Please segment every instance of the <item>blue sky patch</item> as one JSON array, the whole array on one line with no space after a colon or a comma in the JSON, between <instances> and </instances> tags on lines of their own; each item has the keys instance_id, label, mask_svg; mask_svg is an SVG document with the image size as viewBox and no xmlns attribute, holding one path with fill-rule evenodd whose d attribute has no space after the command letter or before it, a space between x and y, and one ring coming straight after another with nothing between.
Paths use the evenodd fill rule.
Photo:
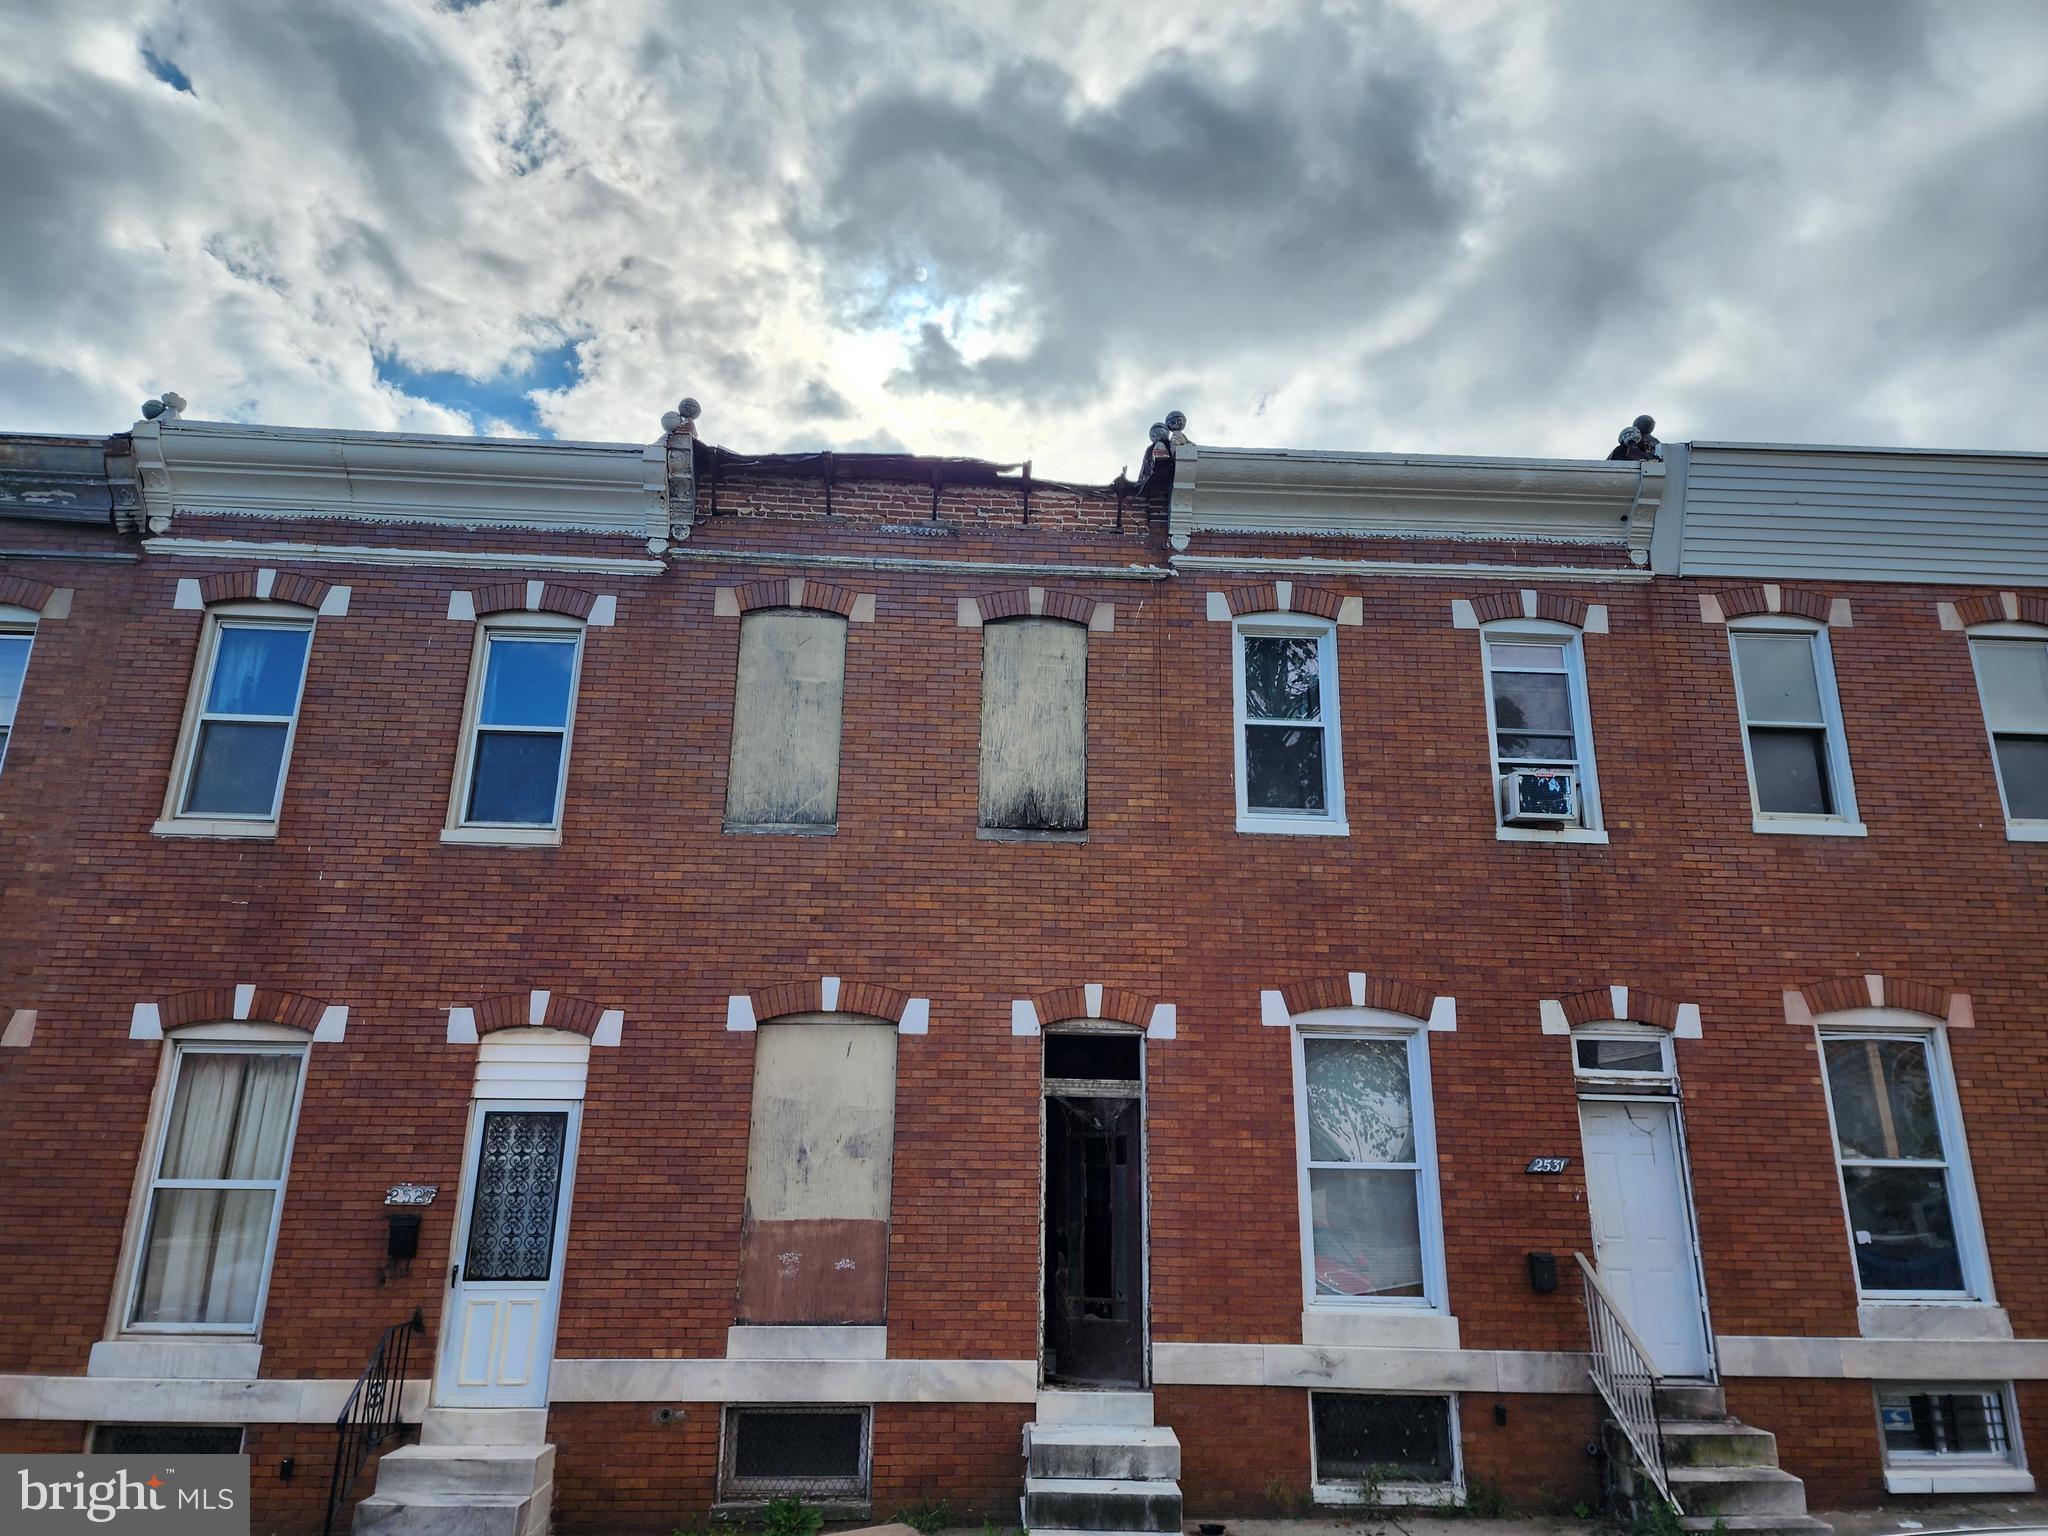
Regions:
<instances>
[{"instance_id":1,"label":"blue sky patch","mask_svg":"<svg viewBox=\"0 0 2048 1536\"><path fill-rule=\"evenodd\" d=\"M139 52L149 72L156 78L183 93L197 96L189 77L174 63L143 46Z\"/></svg>"},{"instance_id":2,"label":"blue sky patch","mask_svg":"<svg viewBox=\"0 0 2048 1536\"><path fill-rule=\"evenodd\" d=\"M480 379L455 371L430 371L413 368L391 353L377 356L375 364L378 380L406 394L470 416L477 429L482 431L491 420L503 420L519 430L545 437L553 434L542 426L532 396L534 392L566 389L578 381L581 369L576 353L576 340L533 354L525 368Z\"/></svg>"}]
</instances>

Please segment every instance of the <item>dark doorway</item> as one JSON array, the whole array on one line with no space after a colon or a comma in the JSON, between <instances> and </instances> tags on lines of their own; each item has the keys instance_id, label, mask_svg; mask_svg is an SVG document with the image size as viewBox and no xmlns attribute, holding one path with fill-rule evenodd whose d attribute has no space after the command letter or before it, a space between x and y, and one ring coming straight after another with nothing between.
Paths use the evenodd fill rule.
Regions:
<instances>
[{"instance_id":1,"label":"dark doorway","mask_svg":"<svg viewBox=\"0 0 2048 1536\"><path fill-rule=\"evenodd\" d=\"M1044 1292L1044 1373L1048 1382L1103 1387L1140 1387L1144 1372L1143 1148L1141 1107L1136 1084L1089 1083L1084 1093L1062 1093L1063 1083L1049 1079L1046 1100Z\"/></svg>"}]
</instances>

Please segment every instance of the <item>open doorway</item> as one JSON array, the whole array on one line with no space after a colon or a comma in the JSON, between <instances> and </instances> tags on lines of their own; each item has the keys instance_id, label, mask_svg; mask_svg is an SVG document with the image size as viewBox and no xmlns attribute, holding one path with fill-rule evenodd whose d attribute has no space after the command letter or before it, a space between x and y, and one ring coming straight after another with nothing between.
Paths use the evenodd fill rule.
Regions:
<instances>
[{"instance_id":1,"label":"open doorway","mask_svg":"<svg viewBox=\"0 0 2048 1536\"><path fill-rule=\"evenodd\" d=\"M1092 1031L1045 1035L1043 1374L1048 1383L1106 1388L1140 1388L1145 1376L1146 1320L1142 1036Z\"/></svg>"}]
</instances>

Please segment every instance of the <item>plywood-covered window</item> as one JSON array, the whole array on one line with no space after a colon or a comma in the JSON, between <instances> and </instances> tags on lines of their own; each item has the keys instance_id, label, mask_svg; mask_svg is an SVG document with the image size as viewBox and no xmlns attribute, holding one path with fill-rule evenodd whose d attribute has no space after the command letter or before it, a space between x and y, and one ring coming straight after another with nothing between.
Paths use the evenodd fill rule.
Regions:
<instances>
[{"instance_id":1,"label":"plywood-covered window","mask_svg":"<svg viewBox=\"0 0 2048 1536\"><path fill-rule=\"evenodd\" d=\"M1086 707L1087 630L1079 624L1057 619L1017 618L990 624L983 629L984 649L980 773L980 825L990 829L1076 832L1085 829L1087 764Z\"/></svg>"},{"instance_id":2,"label":"plywood-covered window","mask_svg":"<svg viewBox=\"0 0 2048 1536\"><path fill-rule=\"evenodd\" d=\"M741 625L725 817L728 828L810 830L836 826L847 621L837 614L803 609L765 609L746 614Z\"/></svg>"},{"instance_id":3,"label":"plywood-covered window","mask_svg":"<svg viewBox=\"0 0 2048 1536\"><path fill-rule=\"evenodd\" d=\"M743 1324L882 1324L884 1317L893 1151L897 1034L892 1024L840 1015L810 1015L763 1023L757 1034L737 1318Z\"/></svg>"}]
</instances>

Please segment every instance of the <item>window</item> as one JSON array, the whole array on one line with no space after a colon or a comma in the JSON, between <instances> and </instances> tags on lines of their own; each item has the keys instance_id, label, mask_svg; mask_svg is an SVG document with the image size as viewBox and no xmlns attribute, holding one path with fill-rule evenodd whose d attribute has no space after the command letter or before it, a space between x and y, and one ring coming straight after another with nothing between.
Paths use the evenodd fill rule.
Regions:
<instances>
[{"instance_id":1,"label":"window","mask_svg":"<svg viewBox=\"0 0 2048 1536\"><path fill-rule=\"evenodd\" d=\"M870 1411L866 1408L772 1407L734 1407L725 1410L720 1465L719 1498L727 1502L759 1502L780 1498L800 1498L815 1502L865 1505L869 1496Z\"/></svg>"},{"instance_id":2,"label":"window","mask_svg":"<svg viewBox=\"0 0 2048 1536\"><path fill-rule=\"evenodd\" d=\"M95 1425L91 1435L91 1454L132 1456L154 1456L208 1454L240 1454L243 1448L243 1429L239 1426L217 1426L178 1424L144 1424L122 1423Z\"/></svg>"},{"instance_id":3,"label":"window","mask_svg":"<svg viewBox=\"0 0 2048 1536\"><path fill-rule=\"evenodd\" d=\"M895 1118L897 1033L890 1023L839 1014L795 1015L761 1024L757 1029L736 1322L757 1325L881 1325L885 1320Z\"/></svg>"},{"instance_id":4,"label":"window","mask_svg":"<svg viewBox=\"0 0 2048 1536\"><path fill-rule=\"evenodd\" d=\"M1077 832L1086 827L1087 740L1086 735L1087 630L1081 625L1057 619L1017 618L989 624L983 628L983 678L980 772L980 826L990 829Z\"/></svg>"},{"instance_id":5,"label":"window","mask_svg":"<svg viewBox=\"0 0 2048 1536\"><path fill-rule=\"evenodd\" d=\"M1321 1503L1393 1502L1398 1503L1450 1502L1456 1497L1459 1471L1455 1415L1450 1397L1313 1391L1310 1395L1313 1496Z\"/></svg>"},{"instance_id":6,"label":"window","mask_svg":"<svg viewBox=\"0 0 2048 1536\"><path fill-rule=\"evenodd\" d=\"M1888 1491L1895 1493L1936 1492L2032 1492L2034 1480L2022 1470L2024 1461L2009 1383L1923 1384L1881 1383L1875 1388Z\"/></svg>"},{"instance_id":7,"label":"window","mask_svg":"<svg viewBox=\"0 0 2048 1536\"><path fill-rule=\"evenodd\" d=\"M171 1086L161 1139L153 1154L144 1230L127 1319L131 1329L253 1333L260 1319L288 1166L302 1078L303 1047L179 1044L173 1047Z\"/></svg>"},{"instance_id":8,"label":"window","mask_svg":"<svg viewBox=\"0 0 2048 1536\"><path fill-rule=\"evenodd\" d=\"M545 621L548 616L522 615L516 622L484 623L479 632L463 751L451 821L454 841L555 841L559 834L582 643L581 626L570 620Z\"/></svg>"},{"instance_id":9,"label":"window","mask_svg":"<svg viewBox=\"0 0 2048 1536\"><path fill-rule=\"evenodd\" d=\"M1979 690L1993 751L1994 768L2010 830L2025 828L2048 837L2048 638L1972 637L1972 650Z\"/></svg>"},{"instance_id":10,"label":"window","mask_svg":"<svg viewBox=\"0 0 2048 1536\"><path fill-rule=\"evenodd\" d=\"M1334 627L1323 621L1241 620L1235 631L1236 757L1239 831L1345 834L1337 702L1337 677Z\"/></svg>"},{"instance_id":11,"label":"window","mask_svg":"<svg viewBox=\"0 0 2048 1536\"><path fill-rule=\"evenodd\" d=\"M836 827L847 621L839 615L812 610L770 609L746 613L741 622L725 818L728 829L818 832Z\"/></svg>"},{"instance_id":12,"label":"window","mask_svg":"<svg viewBox=\"0 0 2048 1536\"><path fill-rule=\"evenodd\" d=\"M202 641L202 654L167 821L203 822L216 831L230 831L238 824L255 833L275 831L313 633L312 620L266 615L252 604L211 611Z\"/></svg>"},{"instance_id":13,"label":"window","mask_svg":"<svg viewBox=\"0 0 2048 1536\"><path fill-rule=\"evenodd\" d=\"M1866 1296L1903 1298L1972 1296L1984 1294L1982 1247L1967 1178L1955 1164L1957 1114L1946 1065L1933 1033L1822 1033L1821 1046L1840 1171L1861 1290Z\"/></svg>"},{"instance_id":14,"label":"window","mask_svg":"<svg viewBox=\"0 0 2048 1536\"><path fill-rule=\"evenodd\" d=\"M1836 831L1860 833L1826 630L1752 621L1729 625L1757 831Z\"/></svg>"},{"instance_id":15,"label":"window","mask_svg":"<svg viewBox=\"0 0 2048 1536\"><path fill-rule=\"evenodd\" d=\"M34 635L33 628L18 628L0 621L0 771L4 767Z\"/></svg>"},{"instance_id":16,"label":"window","mask_svg":"<svg viewBox=\"0 0 2048 1536\"><path fill-rule=\"evenodd\" d=\"M1497 818L1503 816L1502 781L1516 771L1545 777L1569 774L1576 787L1576 819L1571 825L1583 831L1597 831L1601 825L1580 634L1563 625L1533 624L1491 626L1483 638ZM1503 837L1569 840L1569 828L1512 827L1501 825Z\"/></svg>"},{"instance_id":17,"label":"window","mask_svg":"<svg viewBox=\"0 0 2048 1536\"><path fill-rule=\"evenodd\" d=\"M1630 1029L1622 1025L1608 1029L1575 1032L1573 1040L1575 1070L1579 1076L1600 1078L1665 1081L1675 1074L1670 1039L1662 1031Z\"/></svg>"},{"instance_id":18,"label":"window","mask_svg":"<svg viewBox=\"0 0 2048 1536\"><path fill-rule=\"evenodd\" d=\"M1442 1258L1425 1030L1417 1028L1297 1032L1297 1110L1307 1298L1310 1305L1369 1305L1442 1306Z\"/></svg>"}]
</instances>

